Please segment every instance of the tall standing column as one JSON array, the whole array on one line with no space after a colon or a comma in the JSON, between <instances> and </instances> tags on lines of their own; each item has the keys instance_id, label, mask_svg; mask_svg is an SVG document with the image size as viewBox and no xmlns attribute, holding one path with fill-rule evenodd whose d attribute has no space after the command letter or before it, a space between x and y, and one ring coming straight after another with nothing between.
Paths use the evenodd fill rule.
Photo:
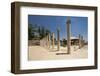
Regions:
<instances>
[{"instance_id":1,"label":"tall standing column","mask_svg":"<svg viewBox=\"0 0 100 76\"><path fill-rule=\"evenodd\" d=\"M81 35L79 33L79 50L81 47Z\"/></svg>"},{"instance_id":2,"label":"tall standing column","mask_svg":"<svg viewBox=\"0 0 100 76\"><path fill-rule=\"evenodd\" d=\"M50 32L48 35L48 46L50 49L50 43L51 41L50 36Z\"/></svg>"},{"instance_id":3,"label":"tall standing column","mask_svg":"<svg viewBox=\"0 0 100 76\"><path fill-rule=\"evenodd\" d=\"M83 36L81 36L81 47L83 47Z\"/></svg>"},{"instance_id":4,"label":"tall standing column","mask_svg":"<svg viewBox=\"0 0 100 76\"><path fill-rule=\"evenodd\" d=\"M52 33L52 47L54 50L54 42L55 44L54 39L54 33Z\"/></svg>"},{"instance_id":5,"label":"tall standing column","mask_svg":"<svg viewBox=\"0 0 100 76\"><path fill-rule=\"evenodd\" d=\"M71 47L70 49L71 43L71 38L70 40L71 35L71 31L70 26L71 28L71 21L69 16L66 23L67 25L66 24L67 28L67 50L68 52L66 53L70 54L70 53Z\"/></svg>"},{"instance_id":6,"label":"tall standing column","mask_svg":"<svg viewBox=\"0 0 100 76\"><path fill-rule=\"evenodd\" d=\"M48 34L46 37L46 45L48 49Z\"/></svg>"},{"instance_id":7,"label":"tall standing column","mask_svg":"<svg viewBox=\"0 0 100 76\"><path fill-rule=\"evenodd\" d=\"M60 48L60 40L59 29L57 29L57 38L58 42L57 46L58 44L57 49L59 52Z\"/></svg>"},{"instance_id":8,"label":"tall standing column","mask_svg":"<svg viewBox=\"0 0 100 76\"><path fill-rule=\"evenodd\" d=\"M84 43L85 41L83 37L83 39L83 46L84 48Z\"/></svg>"}]
</instances>

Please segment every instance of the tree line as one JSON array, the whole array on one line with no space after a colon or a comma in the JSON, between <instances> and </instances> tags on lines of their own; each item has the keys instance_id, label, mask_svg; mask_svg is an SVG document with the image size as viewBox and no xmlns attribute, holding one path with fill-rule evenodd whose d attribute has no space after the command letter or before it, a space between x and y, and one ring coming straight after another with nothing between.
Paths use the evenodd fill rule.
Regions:
<instances>
[{"instance_id":1,"label":"tree line","mask_svg":"<svg viewBox=\"0 0 100 76\"><path fill-rule=\"evenodd\" d=\"M40 26L36 24L28 24L28 40L37 39L42 39L48 35L50 33L51 33L49 29L45 28L44 26Z\"/></svg>"}]
</instances>

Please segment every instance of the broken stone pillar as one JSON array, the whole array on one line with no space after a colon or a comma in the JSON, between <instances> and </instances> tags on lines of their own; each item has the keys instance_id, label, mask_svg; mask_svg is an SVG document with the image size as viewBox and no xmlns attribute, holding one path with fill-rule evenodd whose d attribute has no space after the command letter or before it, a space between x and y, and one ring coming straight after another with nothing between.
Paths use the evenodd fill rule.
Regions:
<instances>
[{"instance_id":1,"label":"broken stone pillar","mask_svg":"<svg viewBox=\"0 0 100 76\"><path fill-rule=\"evenodd\" d=\"M52 49L54 49L55 42L54 41L54 33L52 33Z\"/></svg>"},{"instance_id":2,"label":"broken stone pillar","mask_svg":"<svg viewBox=\"0 0 100 76\"><path fill-rule=\"evenodd\" d=\"M71 38L70 40L71 34L71 27L70 29L71 25L71 21L69 16L66 23L67 25L66 24L67 28L67 53L70 54L70 53L71 47L70 49L71 45Z\"/></svg>"}]
</instances>

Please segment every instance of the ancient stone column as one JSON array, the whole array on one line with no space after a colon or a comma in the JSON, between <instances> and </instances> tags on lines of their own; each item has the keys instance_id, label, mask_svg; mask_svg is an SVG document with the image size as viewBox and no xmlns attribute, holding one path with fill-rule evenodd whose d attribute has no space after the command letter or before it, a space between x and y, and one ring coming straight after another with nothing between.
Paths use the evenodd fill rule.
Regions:
<instances>
[{"instance_id":1,"label":"ancient stone column","mask_svg":"<svg viewBox=\"0 0 100 76\"><path fill-rule=\"evenodd\" d=\"M50 43L51 41L50 36L50 32L48 35L48 47L49 49L51 44Z\"/></svg>"},{"instance_id":2,"label":"ancient stone column","mask_svg":"<svg viewBox=\"0 0 100 76\"><path fill-rule=\"evenodd\" d=\"M84 41L85 41L83 37L83 47L84 45Z\"/></svg>"},{"instance_id":3,"label":"ancient stone column","mask_svg":"<svg viewBox=\"0 0 100 76\"><path fill-rule=\"evenodd\" d=\"M46 37L46 45L48 49L48 34Z\"/></svg>"},{"instance_id":4,"label":"ancient stone column","mask_svg":"<svg viewBox=\"0 0 100 76\"><path fill-rule=\"evenodd\" d=\"M81 35L79 33L79 50L81 47Z\"/></svg>"},{"instance_id":5,"label":"ancient stone column","mask_svg":"<svg viewBox=\"0 0 100 76\"><path fill-rule=\"evenodd\" d=\"M81 36L81 47L83 47L83 36Z\"/></svg>"},{"instance_id":6,"label":"ancient stone column","mask_svg":"<svg viewBox=\"0 0 100 76\"><path fill-rule=\"evenodd\" d=\"M59 29L57 29L57 42L58 40L57 47L58 52L60 49L60 40Z\"/></svg>"},{"instance_id":7,"label":"ancient stone column","mask_svg":"<svg viewBox=\"0 0 100 76\"><path fill-rule=\"evenodd\" d=\"M70 40L71 34L71 27L70 29L71 25L71 21L69 16L66 23L67 25L66 24L67 28L67 53L70 54L70 53L71 47L70 49L71 45L71 38Z\"/></svg>"},{"instance_id":8,"label":"ancient stone column","mask_svg":"<svg viewBox=\"0 0 100 76\"><path fill-rule=\"evenodd\" d=\"M52 33L52 49L54 49L54 43L55 45L54 38L54 33Z\"/></svg>"}]
</instances>

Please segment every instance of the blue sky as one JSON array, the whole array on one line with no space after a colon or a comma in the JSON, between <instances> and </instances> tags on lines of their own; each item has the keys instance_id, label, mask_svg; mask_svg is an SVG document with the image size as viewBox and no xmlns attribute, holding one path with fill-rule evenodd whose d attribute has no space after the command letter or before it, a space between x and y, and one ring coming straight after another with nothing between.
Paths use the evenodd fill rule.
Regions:
<instances>
[{"instance_id":1,"label":"blue sky","mask_svg":"<svg viewBox=\"0 0 100 76\"><path fill-rule=\"evenodd\" d=\"M55 33L55 37L57 32L56 30L58 26L60 29L60 39L66 38L67 36L67 30L65 29L67 29L66 25L67 17L69 16L52 16L48 15L50 16L38 15L28 15L28 23L30 24L34 24L32 25L36 24L40 26L44 26L46 28L50 30L50 31ZM78 37L79 34L81 34L86 41L88 40L87 36L88 38L88 18L86 17L80 17L70 16L71 22L71 36L74 37Z\"/></svg>"}]
</instances>

